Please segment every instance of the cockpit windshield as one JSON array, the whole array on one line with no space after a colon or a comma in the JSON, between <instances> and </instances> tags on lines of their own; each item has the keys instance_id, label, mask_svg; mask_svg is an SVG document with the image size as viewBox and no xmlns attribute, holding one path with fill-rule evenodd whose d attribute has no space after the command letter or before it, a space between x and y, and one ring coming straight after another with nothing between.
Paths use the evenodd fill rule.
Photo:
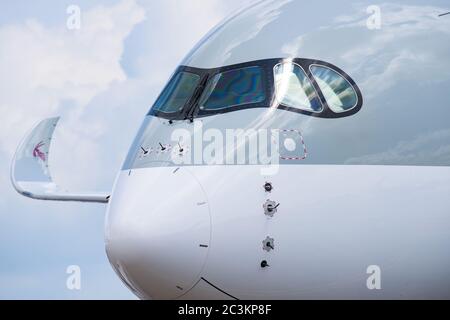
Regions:
<instances>
[{"instance_id":1,"label":"cockpit windshield","mask_svg":"<svg viewBox=\"0 0 450 320\"><path fill-rule=\"evenodd\" d=\"M155 103L149 114L173 120L180 120L252 108L269 108L275 105L279 109L324 118L335 118L348 116L358 112L362 105L362 96L355 82L340 69L326 62L316 60L295 58L296 59L271 59L254 61L230 66L208 69L180 66Z\"/></svg>"},{"instance_id":2,"label":"cockpit windshield","mask_svg":"<svg viewBox=\"0 0 450 320\"><path fill-rule=\"evenodd\" d=\"M193 94L200 80L200 76L196 74L188 72L179 72L171 79L166 87L155 103L153 107L154 110L166 113L176 113L181 111L185 105L189 100Z\"/></svg>"},{"instance_id":3,"label":"cockpit windshield","mask_svg":"<svg viewBox=\"0 0 450 320\"><path fill-rule=\"evenodd\" d=\"M200 100L199 105L201 110L215 110L253 103L259 103L265 100L265 96L264 87L262 81L262 69L259 67L248 67L244 68L232 70L217 74L210 80Z\"/></svg>"},{"instance_id":4,"label":"cockpit windshield","mask_svg":"<svg viewBox=\"0 0 450 320\"><path fill-rule=\"evenodd\" d=\"M337 72L327 67L315 65L311 65L310 69L322 92L330 108L337 113L344 112L351 109L357 105L357 97L355 91L347 80Z\"/></svg>"},{"instance_id":5,"label":"cockpit windshield","mask_svg":"<svg viewBox=\"0 0 450 320\"><path fill-rule=\"evenodd\" d=\"M322 111L322 105L314 88L311 81L310 81L305 72L300 66L292 63L283 63L275 66L274 70L275 84L275 93L278 102L287 106L313 112L318 112Z\"/></svg>"}]
</instances>

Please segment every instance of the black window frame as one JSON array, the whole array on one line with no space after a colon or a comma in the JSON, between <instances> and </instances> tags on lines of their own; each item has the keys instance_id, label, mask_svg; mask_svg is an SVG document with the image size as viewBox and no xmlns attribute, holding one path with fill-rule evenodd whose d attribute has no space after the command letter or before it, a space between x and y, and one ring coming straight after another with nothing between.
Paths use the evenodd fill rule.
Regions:
<instances>
[{"instance_id":1,"label":"black window frame","mask_svg":"<svg viewBox=\"0 0 450 320\"><path fill-rule=\"evenodd\" d=\"M191 105L193 109L184 107L180 112L168 113L151 108L148 114L170 120L182 120L190 118L193 119L242 110L256 108L268 108L276 104L278 109L320 118L341 118L351 116L360 111L363 105L363 96L359 88L353 79L341 69L330 63L316 59L298 58L290 59L280 58L259 60L242 63L221 67L208 69L185 66L179 66L171 77L175 77L180 72L188 72L196 74L200 76L200 83L204 82L205 76L209 82L218 74L228 71L250 67L260 67L262 70L262 81L265 92L265 98L262 102L256 103L250 103L214 110L202 110L198 104L191 104L196 101L191 101L195 94L189 100L188 105ZM274 67L279 64L284 64L286 63L294 63L300 66L306 74L315 89L323 108L321 112L314 112L284 105L276 101L275 90ZM349 82L356 94L357 98L356 106L349 110L337 113L330 108L317 82L310 69L311 65L323 66L332 69ZM156 102L169 85L171 78L157 99ZM200 89L203 90L206 84Z\"/></svg>"}]
</instances>

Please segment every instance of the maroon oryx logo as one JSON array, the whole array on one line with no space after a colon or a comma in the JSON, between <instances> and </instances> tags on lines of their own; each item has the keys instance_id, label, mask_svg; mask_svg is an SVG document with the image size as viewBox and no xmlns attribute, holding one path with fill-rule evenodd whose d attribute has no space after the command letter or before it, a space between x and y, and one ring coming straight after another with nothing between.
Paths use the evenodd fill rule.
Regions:
<instances>
[{"instance_id":1,"label":"maroon oryx logo","mask_svg":"<svg viewBox=\"0 0 450 320\"><path fill-rule=\"evenodd\" d=\"M41 147L45 145L46 144L42 141L41 141L34 147L33 152L33 157L38 158L39 158L43 161L47 160L46 159L46 157L45 153L40 150Z\"/></svg>"}]
</instances>

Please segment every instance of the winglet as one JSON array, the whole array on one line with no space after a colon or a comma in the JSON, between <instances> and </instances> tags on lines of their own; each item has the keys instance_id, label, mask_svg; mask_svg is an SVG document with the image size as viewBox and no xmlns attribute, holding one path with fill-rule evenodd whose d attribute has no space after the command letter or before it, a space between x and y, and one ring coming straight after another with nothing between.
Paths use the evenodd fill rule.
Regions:
<instances>
[{"instance_id":1,"label":"winglet","mask_svg":"<svg viewBox=\"0 0 450 320\"><path fill-rule=\"evenodd\" d=\"M109 194L81 193L70 193L63 190L54 183L51 176L49 168L49 155L52 137L60 117L44 119L36 125L26 137L19 146L12 161L11 170L11 181L15 189L21 194L30 198L42 200L67 201L106 203L109 201Z\"/></svg>"}]
</instances>

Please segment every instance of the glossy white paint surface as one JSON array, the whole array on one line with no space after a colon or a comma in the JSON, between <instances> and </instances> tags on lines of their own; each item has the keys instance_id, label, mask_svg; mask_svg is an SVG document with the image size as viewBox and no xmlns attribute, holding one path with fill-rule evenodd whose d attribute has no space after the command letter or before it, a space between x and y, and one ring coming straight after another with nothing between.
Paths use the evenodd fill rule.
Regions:
<instances>
[{"instance_id":1,"label":"glossy white paint surface","mask_svg":"<svg viewBox=\"0 0 450 320\"><path fill-rule=\"evenodd\" d=\"M241 299L354 298L362 299L395 298L450 298L450 188L448 108L449 58L449 19L437 16L444 10L437 1L428 1L423 5L381 4L383 27L376 31L366 27L368 0L355 5L316 1L263 1L220 25L201 41L181 63L193 67L210 68L259 59L300 57L323 60L335 64L350 74L364 93L364 105L360 112L352 117L335 120L305 117L268 108L267 114L249 110L205 118L204 122L212 129L273 127L280 129L300 128L310 151L306 160L300 164L281 166L278 173L270 177L261 176L261 167L249 165L173 167L159 154L149 168L127 170L119 173L108 209L105 232L106 248L111 263L121 279L141 298L174 299L218 299L234 297ZM13 163L12 180L14 187L23 195L37 199L108 202L107 194L81 194L63 193L52 181L46 161L32 154L43 138L50 141L57 119L48 119L35 129L20 147ZM157 148L160 142L167 142L168 125L160 119L152 123L141 142ZM367 268L370 264L381 267L381 290L367 290ZM263 204L269 199L281 204L273 218L264 215ZM268 236L275 239L275 250L268 252L262 249L262 241ZM269 180L275 188L271 193L264 192L263 185ZM50 144L46 142L37 148L48 156ZM141 144L135 144L129 154L135 154ZM259 266L266 259L270 266L264 269ZM190 129L190 123L174 125Z\"/></svg>"},{"instance_id":2,"label":"glossy white paint surface","mask_svg":"<svg viewBox=\"0 0 450 320\"><path fill-rule=\"evenodd\" d=\"M113 265L118 262L124 265L128 277L137 285L136 289L146 298L173 298L181 295L174 286L181 285L187 292L202 277L229 294L240 299L355 298L365 299L390 298L450 298L450 255L448 249L450 242L450 167L348 166L309 165L305 166L282 166L277 174L272 177L260 176L260 166L202 166L181 168L174 174L175 167L140 169L120 173L109 210L106 236L108 252ZM381 267L382 290L368 290L366 268L371 265L377 265ZM264 215L262 205L268 199L281 203L273 219ZM196 298L209 298L211 288L200 281L190 294ZM262 242L267 236L275 238L275 250L267 252L262 249ZM273 182L274 190L268 194L262 185L267 181ZM259 263L265 258L271 266L263 270ZM209 253L197 245L205 242L210 244ZM211 239L209 243L209 210L212 222ZM196 206L206 200L208 206Z\"/></svg>"},{"instance_id":3,"label":"glossy white paint surface","mask_svg":"<svg viewBox=\"0 0 450 320\"><path fill-rule=\"evenodd\" d=\"M130 284L146 298L173 299L185 293L198 281L209 250L211 226L209 207L205 194L200 185L192 174L183 167L175 172L175 167L162 167L151 170L133 170L130 175L128 171L120 173L116 183L114 198L109 207L106 220L106 249L111 263L115 269L120 268L122 275L129 280Z\"/></svg>"}]
</instances>

